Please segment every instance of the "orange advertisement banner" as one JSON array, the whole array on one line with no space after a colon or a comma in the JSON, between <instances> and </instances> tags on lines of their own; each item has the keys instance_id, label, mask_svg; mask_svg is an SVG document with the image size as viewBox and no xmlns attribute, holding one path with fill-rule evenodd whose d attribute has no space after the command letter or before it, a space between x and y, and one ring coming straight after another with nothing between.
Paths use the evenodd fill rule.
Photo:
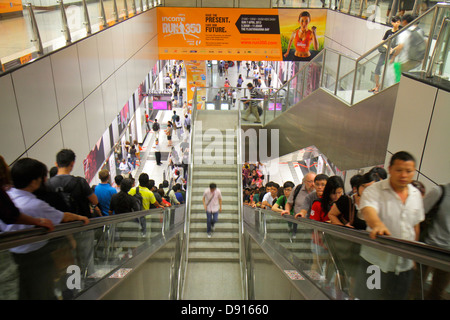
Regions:
<instances>
[{"instance_id":1,"label":"orange advertisement banner","mask_svg":"<svg viewBox=\"0 0 450 320\"><path fill-rule=\"evenodd\" d=\"M22 1L20 0L0 0L0 14L3 13L5 13L18 12L23 10Z\"/></svg>"},{"instance_id":2,"label":"orange advertisement banner","mask_svg":"<svg viewBox=\"0 0 450 320\"><path fill-rule=\"evenodd\" d=\"M246 9L208 8L175 8L157 7L159 59L200 60L219 60L226 56L228 60L250 60L277 61L282 60L281 41L280 37L278 9Z\"/></svg>"}]
</instances>

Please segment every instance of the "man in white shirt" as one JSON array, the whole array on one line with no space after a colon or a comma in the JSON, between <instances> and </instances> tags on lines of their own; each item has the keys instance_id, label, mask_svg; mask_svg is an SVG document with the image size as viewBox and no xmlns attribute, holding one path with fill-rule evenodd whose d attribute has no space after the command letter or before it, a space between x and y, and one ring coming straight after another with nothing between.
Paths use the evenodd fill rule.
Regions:
<instances>
[{"instance_id":1,"label":"man in white shirt","mask_svg":"<svg viewBox=\"0 0 450 320\"><path fill-rule=\"evenodd\" d=\"M208 238L212 237L211 236L211 231L214 231L215 224L218 220L218 213L222 211L222 198L221 191L217 187L216 183L211 183L209 188L204 191L203 198L203 204L206 212L207 218L207 230Z\"/></svg>"},{"instance_id":2,"label":"man in white shirt","mask_svg":"<svg viewBox=\"0 0 450 320\"><path fill-rule=\"evenodd\" d=\"M19 276L17 283L19 287L19 300L34 300L41 299L48 300L55 299L54 288L54 280L57 271L51 254L62 241L55 239L51 241L45 240L18 246L10 249L13 258L16 263ZM34 192L40 189L42 183L44 183L44 178L47 174L47 169L44 163L37 160L29 158L22 158L15 163L11 170L11 176L13 181L14 187L7 191L9 196L19 211L27 215L35 218L48 219L55 225L66 222L77 221L82 221L86 224L90 222L87 217L78 215L68 212L62 212L51 206L46 202L37 198ZM5 224L0 221L0 230L3 232L12 232L34 227L32 225L16 224Z\"/></svg>"},{"instance_id":3,"label":"man in white shirt","mask_svg":"<svg viewBox=\"0 0 450 320\"><path fill-rule=\"evenodd\" d=\"M387 235L410 241L415 241L419 240L420 222L424 220L424 211L422 197L420 191L411 185L415 171L415 160L409 153L402 151L392 155L389 167L389 178L378 182L365 189L361 197L359 214L361 218L365 220L371 238L375 239L377 235ZM413 261L381 250L362 245L360 255L362 259L359 272L359 282L357 297L361 299L406 299L413 275ZM381 288L371 290L364 285L371 274L366 272L371 265L379 266L381 278Z\"/></svg>"}]
</instances>

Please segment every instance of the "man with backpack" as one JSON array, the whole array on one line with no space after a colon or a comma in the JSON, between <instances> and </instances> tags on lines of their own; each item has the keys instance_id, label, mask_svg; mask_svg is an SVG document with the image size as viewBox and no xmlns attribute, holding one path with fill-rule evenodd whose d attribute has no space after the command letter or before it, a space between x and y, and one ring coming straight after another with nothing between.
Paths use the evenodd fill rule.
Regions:
<instances>
[{"instance_id":1,"label":"man with backpack","mask_svg":"<svg viewBox=\"0 0 450 320\"><path fill-rule=\"evenodd\" d=\"M151 191L154 185L154 181L149 179L148 174L142 173L139 177L139 186L133 188L129 191L129 195L133 196L137 201L139 205L140 210L148 210L152 208L162 208L163 206L159 204L154 195L152 191ZM146 216L142 216L139 220L141 227L142 236L146 236L147 227Z\"/></svg>"},{"instance_id":2,"label":"man with backpack","mask_svg":"<svg viewBox=\"0 0 450 320\"><path fill-rule=\"evenodd\" d=\"M312 193L315 189L314 180L317 174L313 172L309 172L302 178L302 183L296 186L291 192L285 205L284 209L280 215L291 214L292 208L294 214L299 213L303 204L304 200L308 194ZM297 229L297 224L293 224L292 234L295 238Z\"/></svg>"},{"instance_id":3,"label":"man with backpack","mask_svg":"<svg viewBox=\"0 0 450 320\"><path fill-rule=\"evenodd\" d=\"M76 177L70 174L74 167L76 155L71 149L63 149L56 154L56 165L58 169L57 175L48 180L48 185L51 190L62 195L71 212L90 218L103 215L98 207L99 203L97 197L85 179L81 177ZM91 206L95 209L91 210Z\"/></svg>"},{"instance_id":4,"label":"man with backpack","mask_svg":"<svg viewBox=\"0 0 450 320\"><path fill-rule=\"evenodd\" d=\"M152 125L152 130L154 131L155 137L158 137L160 128L160 126L156 118L155 119Z\"/></svg>"},{"instance_id":5,"label":"man with backpack","mask_svg":"<svg viewBox=\"0 0 450 320\"><path fill-rule=\"evenodd\" d=\"M70 174L74 167L76 156L72 150L68 149L63 149L56 154L56 165L58 169L57 175L49 179L47 183L50 190L61 195L66 203L70 212L90 218L98 216L102 216L99 206L98 198L85 179L81 177L76 177ZM82 273L85 277L94 272L94 231L90 230L73 234L77 244L76 249L78 264L82 271Z\"/></svg>"}]
</instances>

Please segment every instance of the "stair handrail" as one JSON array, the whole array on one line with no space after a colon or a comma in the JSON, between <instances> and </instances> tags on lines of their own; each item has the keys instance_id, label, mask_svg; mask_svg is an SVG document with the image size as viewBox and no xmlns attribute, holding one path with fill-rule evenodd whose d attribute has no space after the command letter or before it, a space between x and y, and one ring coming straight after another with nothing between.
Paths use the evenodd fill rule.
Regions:
<instances>
[{"instance_id":1,"label":"stair handrail","mask_svg":"<svg viewBox=\"0 0 450 320\"><path fill-rule=\"evenodd\" d=\"M242 283L243 299L248 301L247 278L247 270L245 254L245 250L243 250L243 246L244 242L243 240L244 232L243 209L243 194L242 171L242 166L243 162L242 155L242 135L241 128L242 120L240 106L242 104L238 103L237 111L237 115L238 119L236 131L236 148L237 174L238 196L238 206L239 228L239 249L241 277Z\"/></svg>"},{"instance_id":2,"label":"stair handrail","mask_svg":"<svg viewBox=\"0 0 450 320\"><path fill-rule=\"evenodd\" d=\"M306 218L295 218L289 215L280 216L280 214L271 210L256 208L251 208L266 215L294 223L339 237L346 240L370 246L393 254L400 255L417 262L432 266L445 271L450 271L450 251L442 248L415 241L410 241L388 236L380 235L373 239L369 237L369 231L352 229L324 222L321 222Z\"/></svg>"},{"instance_id":3,"label":"stair handrail","mask_svg":"<svg viewBox=\"0 0 450 320\"><path fill-rule=\"evenodd\" d=\"M182 299L185 286L184 283L186 278L188 257L189 255L190 221L191 214L190 213L192 205L192 199L193 195L192 188L193 171L194 163L194 157L193 146L195 133L197 129L196 128L195 122L197 114L197 87L194 87L194 91L192 100L191 117L191 129L190 136L189 153L188 176L186 185L187 185L186 195L185 210L184 238L182 250L179 274L183 274L182 281L179 281L179 285L183 287L178 287L177 297L179 300Z\"/></svg>"}]
</instances>

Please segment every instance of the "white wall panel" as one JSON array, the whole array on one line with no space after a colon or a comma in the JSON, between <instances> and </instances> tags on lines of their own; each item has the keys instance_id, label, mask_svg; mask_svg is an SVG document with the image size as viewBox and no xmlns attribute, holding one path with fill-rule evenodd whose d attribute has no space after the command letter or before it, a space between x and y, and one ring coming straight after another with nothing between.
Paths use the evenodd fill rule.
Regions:
<instances>
[{"instance_id":1,"label":"white wall panel","mask_svg":"<svg viewBox=\"0 0 450 320\"><path fill-rule=\"evenodd\" d=\"M128 81L127 77L128 77L126 64L116 71L115 75L116 89L116 99L114 102L115 110L116 110L115 114L117 115L123 107L126 102L129 98L131 96L127 93L129 92L128 87Z\"/></svg>"},{"instance_id":2,"label":"white wall panel","mask_svg":"<svg viewBox=\"0 0 450 320\"><path fill-rule=\"evenodd\" d=\"M398 91L397 98L388 145L388 150L393 153L400 151L408 151L419 161L421 158L427 132L429 122L437 89L433 87L402 76Z\"/></svg>"},{"instance_id":3,"label":"white wall panel","mask_svg":"<svg viewBox=\"0 0 450 320\"><path fill-rule=\"evenodd\" d=\"M137 47L135 43L135 36L133 33L134 29L133 27L134 21L130 20L123 23L122 22L123 27L124 37L124 43L125 55L128 59L135 53L137 49L136 50Z\"/></svg>"},{"instance_id":4,"label":"white wall panel","mask_svg":"<svg viewBox=\"0 0 450 320\"><path fill-rule=\"evenodd\" d=\"M145 37L146 42L150 41L150 40L156 36L157 36L158 31L157 30L158 21L157 23L157 10L153 10L151 11L145 15L145 25L144 30L148 33L146 39Z\"/></svg>"},{"instance_id":5,"label":"white wall panel","mask_svg":"<svg viewBox=\"0 0 450 320\"><path fill-rule=\"evenodd\" d=\"M118 112L117 106L121 104L118 99L118 89L116 85L117 76L117 72L101 85L101 92L103 99L104 118L105 126L103 127L100 135L97 135L97 140L99 139L105 129L113 120L116 116ZM126 99L122 105L126 102Z\"/></svg>"},{"instance_id":6,"label":"white wall panel","mask_svg":"<svg viewBox=\"0 0 450 320\"><path fill-rule=\"evenodd\" d=\"M450 150L449 146L450 128L449 124L450 114L450 93L442 90L439 90L434 109L431 123L424 152L423 159L420 172L438 184L442 184L450 182Z\"/></svg>"},{"instance_id":7,"label":"white wall panel","mask_svg":"<svg viewBox=\"0 0 450 320\"><path fill-rule=\"evenodd\" d=\"M417 176L417 180L423 183L425 187L425 191L426 193L430 191L436 184L431 180L419 173Z\"/></svg>"},{"instance_id":8,"label":"white wall panel","mask_svg":"<svg viewBox=\"0 0 450 320\"><path fill-rule=\"evenodd\" d=\"M136 60L135 56L134 56L125 64L127 75L127 97L129 97L134 93L136 89L143 80L144 78L143 76L140 80L140 82L137 78L138 73L137 73L135 60Z\"/></svg>"},{"instance_id":9,"label":"white wall panel","mask_svg":"<svg viewBox=\"0 0 450 320\"><path fill-rule=\"evenodd\" d=\"M49 169L55 165L56 159L56 154L63 148L63 144L61 132L61 128L59 124L54 127L38 141L28 151L28 157L36 159L46 164Z\"/></svg>"},{"instance_id":10,"label":"white wall panel","mask_svg":"<svg viewBox=\"0 0 450 320\"><path fill-rule=\"evenodd\" d=\"M328 11L327 14L326 24L325 35L332 35L333 33L335 22L336 17L336 13L333 11Z\"/></svg>"},{"instance_id":11,"label":"white wall panel","mask_svg":"<svg viewBox=\"0 0 450 320\"><path fill-rule=\"evenodd\" d=\"M325 37L333 41L335 43L327 43L328 48L332 47L334 49L354 57L358 57L366 52L382 41L382 38L385 32L389 27L385 26L362 19L348 15L328 10L327 17ZM349 34L348 30L353 30Z\"/></svg>"},{"instance_id":12,"label":"white wall panel","mask_svg":"<svg viewBox=\"0 0 450 320\"><path fill-rule=\"evenodd\" d=\"M101 81L105 81L114 71L114 55L113 48L112 29L110 28L98 33L96 37L98 46L98 56L100 64L100 71Z\"/></svg>"},{"instance_id":13,"label":"white wall panel","mask_svg":"<svg viewBox=\"0 0 450 320\"><path fill-rule=\"evenodd\" d=\"M71 149L78 155L83 157L89 153L89 144L88 129L86 121L86 117L84 103L82 103L78 106L61 121L61 128L64 148Z\"/></svg>"},{"instance_id":14,"label":"white wall panel","mask_svg":"<svg viewBox=\"0 0 450 320\"><path fill-rule=\"evenodd\" d=\"M54 84L51 71L50 58L48 57L30 64L25 68L19 69L12 75L19 112L23 130L26 148L28 148L39 139L52 127L59 121Z\"/></svg>"},{"instance_id":15,"label":"white wall panel","mask_svg":"<svg viewBox=\"0 0 450 320\"><path fill-rule=\"evenodd\" d=\"M7 75L0 78L0 104L1 108L0 125L0 153L5 159L6 163L10 164L18 158L21 154L25 152L25 148L19 115L15 98L11 75Z\"/></svg>"},{"instance_id":16,"label":"white wall panel","mask_svg":"<svg viewBox=\"0 0 450 320\"><path fill-rule=\"evenodd\" d=\"M60 118L63 118L66 114L82 101L83 97L82 91L81 80L77 48L74 44L63 50L61 50L50 56L50 58L52 65L52 69Z\"/></svg>"},{"instance_id":17,"label":"white wall panel","mask_svg":"<svg viewBox=\"0 0 450 320\"><path fill-rule=\"evenodd\" d=\"M83 97L86 97L99 86L101 82L100 77L100 72L99 57L97 41L96 37L90 37L77 43L79 60L79 65L81 73L81 78L83 93Z\"/></svg>"},{"instance_id":18,"label":"white wall panel","mask_svg":"<svg viewBox=\"0 0 450 320\"><path fill-rule=\"evenodd\" d=\"M100 87L91 94L84 102L86 118L87 127L89 140L89 149L90 151L103 133L105 126L106 128L103 106L103 99L101 87Z\"/></svg>"}]
</instances>

